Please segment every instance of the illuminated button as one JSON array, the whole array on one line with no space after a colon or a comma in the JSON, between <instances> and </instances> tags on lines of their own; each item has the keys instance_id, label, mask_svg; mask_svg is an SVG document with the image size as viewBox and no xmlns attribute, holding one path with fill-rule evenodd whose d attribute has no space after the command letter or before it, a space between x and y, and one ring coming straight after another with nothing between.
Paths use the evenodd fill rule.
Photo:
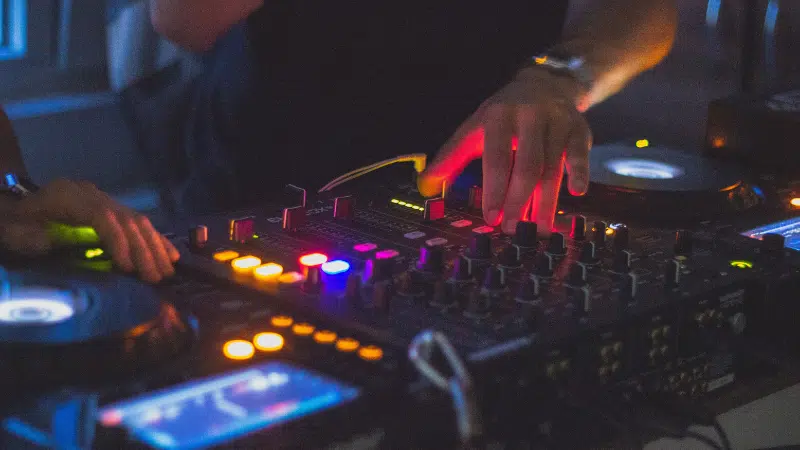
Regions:
<instances>
[{"instance_id":1,"label":"illuminated button","mask_svg":"<svg viewBox=\"0 0 800 450\"><path fill-rule=\"evenodd\" d=\"M276 327L281 328L285 328L291 326L293 322L292 318L288 316L276 316L271 319L271 324Z\"/></svg>"},{"instance_id":2,"label":"illuminated button","mask_svg":"<svg viewBox=\"0 0 800 450\"><path fill-rule=\"evenodd\" d=\"M304 281L304 276L297 272L288 272L279 276L278 281L283 284L295 284Z\"/></svg>"},{"instance_id":3,"label":"illuminated button","mask_svg":"<svg viewBox=\"0 0 800 450\"><path fill-rule=\"evenodd\" d=\"M438 237L437 238L427 239L429 240L425 241L426 245L431 246L429 247L441 246L447 244L448 240L444 238Z\"/></svg>"},{"instance_id":4,"label":"illuminated button","mask_svg":"<svg viewBox=\"0 0 800 450\"><path fill-rule=\"evenodd\" d=\"M336 349L342 352L353 352L359 347L360 343L356 340L352 338L341 338L336 343Z\"/></svg>"},{"instance_id":5,"label":"illuminated button","mask_svg":"<svg viewBox=\"0 0 800 450\"><path fill-rule=\"evenodd\" d=\"M383 350L376 346L372 345L368 345L360 348L358 352L359 357L367 361L377 361L381 359L383 355Z\"/></svg>"},{"instance_id":6,"label":"illuminated button","mask_svg":"<svg viewBox=\"0 0 800 450\"><path fill-rule=\"evenodd\" d=\"M474 233L481 234L486 234L494 232L494 228L489 226L482 226L480 227L475 228L472 230Z\"/></svg>"},{"instance_id":7,"label":"illuminated button","mask_svg":"<svg viewBox=\"0 0 800 450\"><path fill-rule=\"evenodd\" d=\"M414 231L404 234L404 237L411 240L418 239L423 237L427 234L421 231Z\"/></svg>"},{"instance_id":8,"label":"illuminated button","mask_svg":"<svg viewBox=\"0 0 800 450\"><path fill-rule=\"evenodd\" d=\"M790 200L790 204L795 207L800 207L800 198L793 198Z\"/></svg>"},{"instance_id":9,"label":"illuminated button","mask_svg":"<svg viewBox=\"0 0 800 450\"><path fill-rule=\"evenodd\" d=\"M740 269L751 269L753 266L752 262L741 260L735 260L730 262L731 267L732 267Z\"/></svg>"},{"instance_id":10,"label":"illuminated button","mask_svg":"<svg viewBox=\"0 0 800 450\"><path fill-rule=\"evenodd\" d=\"M303 256L298 259L301 265L309 267L318 266L324 264L328 260L327 256L320 253L314 253L308 254Z\"/></svg>"},{"instance_id":11,"label":"illuminated button","mask_svg":"<svg viewBox=\"0 0 800 450\"><path fill-rule=\"evenodd\" d=\"M292 327L292 331L299 336L309 336L314 332L315 328L313 325L306 323L297 323Z\"/></svg>"},{"instance_id":12,"label":"illuminated button","mask_svg":"<svg viewBox=\"0 0 800 450\"><path fill-rule=\"evenodd\" d=\"M252 343L244 340L232 340L225 343L223 347L223 353L228 359L235 360L246 360L252 358L255 352L255 349Z\"/></svg>"},{"instance_id":13,"label":"illuminated button","mask_svg":"<svg viewBox=\"0 0 800 450\"><path fill-rule=\"evenodd\" d=\"M348 262L341 260L335 260L324 263L321 267L321 270L326 274L331 275L335 275L340 274L346 272L350 269L350 265Z\"/></svg>"},{"instance_id":14,"label":"illuminated button","mask_svg":"<svg viewBox=\"0 0 800 450\"><path fill-rule=\"evenodd\" d=\"M245 256L234 259L231 263L232 268L237 272L242 273L248 273L253 271L256 267L260 266L262 262L260 258L253 256Z\"/></svg>"},{"instance_id":15,"label":"illuminated button","mask_svg":"<svg viewBox=\"0 0 800 450\"><path fill-rule=\"evenodd\" d=\"M227 262L239 257L239 253L235 251L231 250L223 250L213 254L213 259L219 262Z\"/></svg>"},{"instance_id":16,"label":"illuminated button","mask_svg":"<svg viewBox=\"0 0 800 450\"><path fill-rule=\"evenodd\" d=\"M266 352L274 352L283 348L284 344L284 338L279 334L271 332L264 332L256 335L253 339L254 346L259 350Z\"/></svg>"},{"instance_id":17,"label":"illuminated button","mask_svg":"<svg viewBox=\"0 0 800 450\"><path fill-rule=\"evenodd\" d=\"M256 267L253 272L255 278L262 281L273 281L277 279L283 272L283 268L281 265L274 263L268 263L263 265Z\"/></svg>"},{"instance_id":18,"label":"illuminated button","mask_svg":"<svg viewBox=\"0 0 800 450\"><path fill-rule=\"evenodd\" d=\"M331 331L326 330L322 330L314 333L314 340L321 344L330 344L334 342L337 338L337 334Z\"/></svg>"},{"instance_id":19,"label":"illuminated button","mask_svg":"<svg viewBox=\"0 0 800 450\"><path fill-rule=\"evenodd\" d=\"M472 221L466 220L459 220L455 221L450 224L452 227L459 228L464 228L472 225L473 223Z\"/></svg>"},{"instance_id":20,"label":"illuminated button","mask_svg":"<svg viewBox=\"0 0 800 450\"><path fill-rule=\"evenodd\" d=\"M399 256L399 252L395 250L384 250L376 253L375 256L376 259L390 259Z\"/></svg>"},{"instance_id":21,"label":"illuminated button","mask_svg":"<svg viewBox=\"0 0 800 450\"><path fill-rule=\"evenodd\" d=\"M353 249L358 252L363 253L372 251L376 249L377 245L373 243L362 243L354 246Z\"/></svg>"},{"instance_id":22,"label":"illuminated button","mask_svg":"<svg viewBox=\"0 0 800 450\"><path fill-rule=\"evenodd\" d=\"M645 148L649 146L650 144L648 140L646 139L639 139L641 140L637 140L635 144L637 148Z\"/></svg>"},{"instance_id":23,"label":"illuminated button","mask_svg":"<svg viewBox=\"0 0 800 450\"><path fill-rule=\"evenodd\" d=\"M88 259L93 259L101 256L104 254L104 250L100 248L96 248L92 249L87 249L84 254L85 258Z\"/></svg>"}]
</instances>

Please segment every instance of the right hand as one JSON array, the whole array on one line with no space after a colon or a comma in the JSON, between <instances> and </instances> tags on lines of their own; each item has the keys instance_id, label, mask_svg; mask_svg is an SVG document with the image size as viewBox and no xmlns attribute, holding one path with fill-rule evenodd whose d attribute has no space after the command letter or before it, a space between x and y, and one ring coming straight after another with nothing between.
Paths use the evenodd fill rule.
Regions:
<instances>
[{"instance_id":1,"label":"right hand","mask_svg":"<svg viewBox=\"0 0 800 450\"><path fill-rule=\"evenodd\" d=\"M44 254L54 246L47 230L48 223L58 222L76 226L90 226L96 231L104 248L110 252L113 261L118 268L126 272L137 271L143 280L154 283L174 274L173 264L179 259L180 254L170 241L156 231L147 217L137 213L120 204L90 183L60 179L47 184L34 194L10 205L8 212L0 220L0 241L10 250L26 255Z\"/></svg>"}]
</instances>

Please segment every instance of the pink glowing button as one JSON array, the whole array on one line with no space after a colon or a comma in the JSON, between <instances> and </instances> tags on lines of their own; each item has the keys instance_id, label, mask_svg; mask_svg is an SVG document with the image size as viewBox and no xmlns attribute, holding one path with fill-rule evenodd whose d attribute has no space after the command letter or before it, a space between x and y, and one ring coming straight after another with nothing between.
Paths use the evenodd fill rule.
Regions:
<instances>
[{"instance_id":1,"label":"pink glowing button","mask_svg":"<svg viewBox=\"0 0 800 450\"><path fill-rule=\"evenodd\" d=\"M450 225L457 228L462 228L470 226L473 222L469 220L459 220L452 222Z\"/></svg>"},{"instance_id":2,"label":"pink glowing button","mask_svg":"<svg viewBox=\"0 0 800 450\"><path fill-rule=\"evenodd\" d=\"M377 245L373 243L362 243L354 246L353 249L358 252L364 253L365 252L369 252L375 250L377 247Z\"/></svg>"},{"instance_id":3,"label":"pink glowing button","mask_svg":"<svg viewBox=\"0 0 800 450\"><path fill-rule=\"evenodd\" d=\"M375 256L376 259L390 259L399 256L399 252L395 250L383 250L376 253Z\"/></svg>"},{"instance_id":4,"label":"pink glowing button","mask_svg":"<svg viewBox=\"0 0 800 450\"><path fill-rule=\"evenodd\" d=\"M475 228L471 231L478 234L483 234L492 233L494 230L494 228L489 226L483 226Z\"/></svg>"}]
</instances>

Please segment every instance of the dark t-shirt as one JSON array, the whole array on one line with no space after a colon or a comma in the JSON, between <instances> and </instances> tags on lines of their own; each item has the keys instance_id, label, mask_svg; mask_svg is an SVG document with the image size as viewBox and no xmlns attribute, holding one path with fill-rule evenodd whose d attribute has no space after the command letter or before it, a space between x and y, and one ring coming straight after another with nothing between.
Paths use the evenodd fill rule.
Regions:
<instances>
[{"instance_id":1,"label":"dark t-shirt","mask_svg":"<svg viewBox=\"0 0 800 450\"><path fill-rule=\"evenodd\" d=\"M315 190L334 177L366 164L404 153L435 153L453 132L486 98L509 81L523 61L555 42L560 33L566 12L566 1L504 0L489 1L463 0L411 0L403 2L272 0L224 37L208 56L207 69L196 89L184 143L191 160L192 179L184 200L209 208L230 207L236 202L254 202L265 193L291 182Z\"/></svg>"}]
</instances>

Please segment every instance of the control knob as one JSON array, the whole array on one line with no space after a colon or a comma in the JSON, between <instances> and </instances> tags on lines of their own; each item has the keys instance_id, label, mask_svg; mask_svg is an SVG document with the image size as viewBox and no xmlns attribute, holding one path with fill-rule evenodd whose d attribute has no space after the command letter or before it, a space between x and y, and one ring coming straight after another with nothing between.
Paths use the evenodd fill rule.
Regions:
<instances>
[{"instance_id":1,"label":"control knob","mask_svg":"<svg viewBox=\"0 0 800 450\"><path fill-rule=\"evenodd\" d=\"M322 283L322 278L321 265L317 265L309 266L305 266L303 269L304 281L302 287L303 290L308 293L317 293L320 291Z\"/></svg>"},{"instance_id":2,"label":"control knob","mask_svg":"<svg viewBox=\"0 0 800 450\"><path fill-rule=\"evenodd\" d=\"M483 284L483 288L488 291L495 291L502 290L505 286L505 276L504 272L500 269L496 267L489 267L486 271Z\"/></svg>"},{"instance_id":3,"label":"control knob","mask_svg":"<svg viewBox=\"0 0 800 450\"><path fill-rule=\"evenodd\" d=\"M443 273L445 264L445 254L443 246L431 246L425 245L420 248L420 253L417 265L418 270L433 274L440 275Z\"/></svg>"},{"instance_id":4,"label":"control knob","mask_svg":"<svg viewBox=\"0 0 800 450\"><path fill-rule=\"evenodd\" d=\"M514 244L521 248L535 248L538 244L538 227L536 222L522 221L517 223L513 240Z\"/></svg>"},{"instance_id":5,"label":"control knob","mask_svg":"<svg viewBox=\"0 0 800 450\"><path fill-rule=\"evenodd\" d=\"M535 267L535 274L541 277L547 278L553 276L554 266L554 259L552 255L547 253L540 253L537 257Z\"/></svg>"},{"instance_id":6,"label":"control knob","mask_svg":"<svg viewBox=\"0 0 800 450\"><path fill-rule=\"evenodd\" d=\"M580 241L585 239L586 235L586 217L581 215L577 215L572 217L571 233L570 235L573 240Z\"/></svg>"},{"instance_id":7,"label":"control knob","mask_svg":"<svg viewBox=\"0 0 800 450\"><path fill-rule=\"evenodd\" d=\"M564 255L566 252L565 239L563 234L558 232L553 232L550 237L548 242L547 251L549 253L552 255L559 256Z\"/></svg>"},{"instance_id":8,"label":"control knob","mask_svg":"<svg viewBox=\"0 0 800 450\"><path fill-rule=\"evenodd\" d=\"M442 280L439 280L434 283L432 298L430 304L437 307L448 307L457 303L456 298L456 289L453 284Z\"/></svg>"},{"instance_id":9,"label":"control knob","mask_svg":"<svg viewBox=\"0 0 800 450\"><path fill-rule=\"evenodd\" d=\"M491 235L485 233L474 233L471 240L469 251L469 257L477 259L490 259L492 255Z\"/></svg>"},{"instance_id":10,"label":"control knob","mask_svg":"<svg viewBox=\"0 0 800 450\"><path fill-rule=\"evenodd\" d=\"M607 229L608 228L606 223L602 221L595 221L592 230L593 230L592 241L594 242L597 249L604 248L606 243Z\"/></svg>"},{"instance_id":11,"label":"control knob","mask_svg":"<svg viewBox=\"0 0 800 450\"><path fill-rule=\"evenodd\" d=\"M622 279L622 284L621 282L618 303L620 314L624 315L627 311L628 307L636 301L638 286L638 276L634 273L627 273Z\"/></svg>"},{"instance_id":12,"label":"control knob","mask_svg":"<svg viewBox=\"0 0 800 450\"><path fill-rule=\"evenodd\" d=\"M505 247L499 252L498 257L498 261L500 265L505 267L514 268L520 266L520 259L519 250L515 245L510 245Z\"/></svg>"},{"instance_id":13,"label":"control knob","mask_svg":"<svg viewBox=\"0 0 800 450\"><path fill-rule=\"evenodd\" d=\"M687 256L691 255L692 251L692 247L693 241L691 232L688 230L678 230L676 233L676 237L675 241L674 250L675 255L680 256Z\"/></svg>"},{"instance_id":14,"label":"control knob","mask_svg":"<svg viewBox=\"0 0 800 450\"><path fill-rule=\"evenodd\" d=\"M673 259L667 263L664 273L664 285L666 289L671 290L676 288L679 286L681 273L681 263L678 259Z\"/></svg>"},{"instance_id":15,"label":"control knob","mask_svg":"<svg viewBox=\"0 0 800 450\"><path fill-rule=\"evenodd\" d=\"M627 250L629 247L629 230L627 226L622 225L617 227L614 234L613 243L613 249L616 251Z\"/></svg>"},{"instance_id":16,"label":"control knob","mask_svg":"<svg viewBox=\"0 0 800 450\"><path fill-rule=\"evenodd\" d=\"M619 250L614 253L612 264L612 271L618 273L626 273L630 271L631 265L631 252L624 250Z\"/></svg>"},{"instance_id":17,"label":"control knob","mask_svg":"<svg viewBox=\"0 0 800 450\"><path fill-rule=\"evenodd\" d=\"M204 249L208 241L208 227L204 225L198 225L189 230L188 240L190 249L195 250L199 250Z\"/></svg>"},{"instance_id":18,"label":"control knob","mask_svg":"<svg viewBox=\"0 0 800 450\"><path fill-rule=\"evenodd\" d=\"M577 262L572 264L569 271L567 283L571 286L576 287L580 287L585 285L587 280L587 273L586 266L579 262Z\"/></svg>"},{"instance_id":19,"label":"control knob","mask_svg":"<svg viewBox=\"0 0 800 450\"><path fill-rule=\"evenodd\" d=\"M530 303L539 300L541 296L541 278L537 275L533 274L524 279L520 286L515 298L518 301L524 303Z\"/></svg>"},{"instance_id":20,"label":"control knob","mask_svg":"<svg viewBox=\"0 0 800 450\"><path fill-rule=\"evenodd\" d=\"M582 244L579 257L579 260L581 263L591 265L597 263L596 250L596 246L595 242L589 241Z\"/></svg>"},{"instance_id":21,"label":"control knob","mask_svg":"<svg viewBox=\"0 0 800 450\"><path fill-rule=\"evenodd\" d=\"M484 292L478 289L473 289L468 293L467 303L464 311L464 315L471 318L484 318L488 316L490 312L492 304L491 296Z\"/></svg>"}]
</instances>

